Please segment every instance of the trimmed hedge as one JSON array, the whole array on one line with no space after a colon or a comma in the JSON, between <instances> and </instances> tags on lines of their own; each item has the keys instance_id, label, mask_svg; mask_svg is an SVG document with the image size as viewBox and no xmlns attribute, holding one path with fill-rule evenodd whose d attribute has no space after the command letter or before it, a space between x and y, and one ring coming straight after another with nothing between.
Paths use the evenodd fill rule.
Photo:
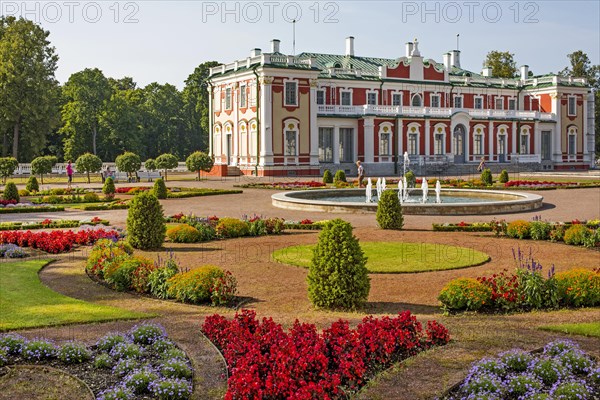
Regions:
<instances>
[{"instance_id":1,"label":"trimmed hedge","mask_svg":"<svg viewBox=\"0 0 600 400\"><path fill-rule=\"evenodd\" d=\"M61 206L37 206L35 207L8 207L0 208L0 214L19 213L24 213L45 212L60 212L65 210L65 207Z\"/></svg>"}]
</instances>

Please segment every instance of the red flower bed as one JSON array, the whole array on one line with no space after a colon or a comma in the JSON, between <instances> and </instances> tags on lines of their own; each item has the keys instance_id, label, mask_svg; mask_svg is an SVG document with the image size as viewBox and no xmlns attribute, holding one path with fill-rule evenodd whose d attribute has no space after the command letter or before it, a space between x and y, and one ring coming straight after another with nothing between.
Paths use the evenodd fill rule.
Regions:
<instances>
[{"instance_id":1,"label":"red flower bed","mask_svg":"<svg viewBox=\"0 0 600 400\"><path fill-rule=\"evenodd\" d=\"M386 317L379 318L367 317L355 329L351 329L346 321L340 320L319 334L315 325L296 322L288 333L270 318L256 319L255 311L243 310L230 321L219 315L207 316L201 330L222 352L227 362L230 374L226 399L249 399L272 398L301 399L331 399L344 398L361 387L377 372L400 360L404 359L432 346L447 344L450 338L446 328L434 321L429 321L424 333L421 325L409 311L401 313L394 318Z\"/></svg>"},{"instance_id":2,"label":"red flower bed","mask_svg":"<svg viewBox=\"0 0 600 400\"><path fill-rule=\"evenodd\" d=\"M119 187L115 189L115 192L121 194L125 194L131 191L144 191L152 189L149 187Z\"/></svg>"},{"instance_id":3,"label":"red flower bed","mask_svg":"<svg viewBox=\"0 0 600 400\"><path fill-rule=\"evenodd\" d=\"M8 200L0 199L0 205L5 206L9 204L17 204L16 200Z\"/></svg>"},{"instance_id":4,"label":"red flower bed","mask_svg":"<svg viewBox=\"0 0 600 400\"><path fill-rule=\"evenodd\" d=\"M56 254L69 251L76 245L89 245L95 243L98 239L108 238L112 239L120 237L116 230L93 229L95 230L81 230L77 231L67 230L57 230L49 232L13 231L6 231L0 232L0 244L15 244L21 247L29 247L36 248L49 253Z\"/></svg>"},{"instance_id":5,"label":"red flower bed","mask_svg":"<svg viewBox=\"0 0 600 400\"><path fill-rule=\"evenodd\" d=\"M507 187L530 186L571 186L578 184L575 182L559 182L549 181L527 180L512 180L505 183L504 186Z\"/></svg>"},{"instance_id":6,"label":"red flower bed","mask_svg":"<svg viewBox=\"0 0 600 400\"><path fill-rule=\"evenodd\" d=\"M506 311L509 311L518 307L519 301L524 299L519 298L518 289L519 284L517 275L513 273L509 273L506 269L489 277L477 277L477 280L491 288L492 292L492 301L493 305Z\"/></svg>"},{"instance_id":7,"label":"red flower bed","mask_svg":"<svg viewBox=\"0 0 600 400\"><path fill-rule=\"evenodd\" d=\"M304 187L313 188L323 187L327 185L326 184L322 182L316 181L294 181L292 182L276 182L271 184L272 186L279 187L283 187L306 188Z\"/></svg>"}]
</instances>

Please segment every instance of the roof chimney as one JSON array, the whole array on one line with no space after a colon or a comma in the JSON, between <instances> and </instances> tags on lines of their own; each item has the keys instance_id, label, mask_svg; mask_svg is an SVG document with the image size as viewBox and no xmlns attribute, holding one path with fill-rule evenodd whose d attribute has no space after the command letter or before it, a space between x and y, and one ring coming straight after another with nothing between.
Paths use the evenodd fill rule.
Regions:
<instances>
[{"instance_id":1,"label":"roof chimney","mask_svg":"<svg viewBox=\"0 0 600 400\"><path fill-rule=\"evenodd\" d=\"M262 54L262 52L260 48L253 48L250 53L250 57L254 57L258 56Z\"/></svg>"},{"instance_id":2,"label":"roof chimney","mask_svg":"<svg viewBox=\"0 0 600 400\"><path fill-rule=\"evenodd\" d=\"M491 77L492 75L492 68L486 65L486 66L483 67L482 71L482 75L485 77Z\"/></svg>"},{"instance_id":3,"label":"roof chimney","mask_svg":"<svg viewBox=\"0 0 600 400\"><path fill-rule=\"evenodd\" d=\"M527 65L522 65L520 68L521 80L524 81L527 79L528 79L529 73L529 66Z\"/></svg>"},{"instance_id":4,"label":"roof chimney","mask_svg":"<svg viewBox=\"0 0 600 400\"><path fill-rule=\"evenodd\" d=\"M411 56L420 57L420 52L418 48L418 42L416 38L415 38L412 49Z\"/></svg>"},{"instance_id":5,"label":"roof chimney","mask_svg":"<svg viewBox=\"0 0 600 400\"><path fill-rule=\"evenodd\" d=\"M458 50L453 50L450 52L451 56L451 65L452 67L461 68L460 63L460 51Z\"/></svg>"},{"instance_id":6,"label":"roof chimney","mask_svg":"<svg viewBox=\"0 0 600 400\"><path fill-rule=\"evenodd\" d=\"M272 39L274 40L271 40L271 52L274 53L279 53L280 51L280 40L276 39Z\"/></svg>"},{"instance_id":7,"label":"roof chimney","mask_svg":"<svg viewBox=\"0 0 600 400\"><path fill-rule=\"evenodd\" d=\"M348 56L353 56L355 55L354 50L354 37L352 36L350 36L346 38L346 48L345 55Z\"/></svg>"},{"instance_id":8,"label":"roof chimney","mask_svg":"<svg viewBox=\"0 0 600 400\"><path fill-rule=\"evenodd\" d=\"M406 45L406 57L410 58L412 56L413 48L413 43L411 42L407 42Z\"/></svg>"},{"instance_id":9,"label":"roof chimney","mask_svg":"<svg viewBox=\"0 0 600 400\"><path fill-rule=\"evenodd\" d=\"M443 54L443 63L447 71L450 71L451 67L451 65L450 61L451 57L450 53L447 53Z\"/></svg>"}]
</instances>

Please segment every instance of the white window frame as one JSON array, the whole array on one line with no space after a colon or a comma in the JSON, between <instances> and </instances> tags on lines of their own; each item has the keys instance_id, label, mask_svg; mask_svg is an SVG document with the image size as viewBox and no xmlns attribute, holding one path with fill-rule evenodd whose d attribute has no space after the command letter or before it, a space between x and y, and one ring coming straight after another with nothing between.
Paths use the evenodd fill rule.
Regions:
<instances>
[{"instance_id":1,"label":"white window frame","mask_svg":"<svg viewBox=\"0 0 600 400\"><path fill-rule=\"evenodd\" d=\"M221 90L215 90L214 93L214 97L213 101L214 109L215 112L220 112L222 108L222 100L221 96L222 94Z\"/></svg>"},{"instance_id":2,"label":"white window frame","mask_svg":"<svg viewBox=\"0 0 600 400\"><path fill-rule=\"evenodd\" d=\"M417 123L412 123L408 125L407 138L407 151L409 155L420 155L420 127ZM415 142L415 146L413 150L411 143L411 137L413 134L416 139Z\"/></svg>"},{"instance_id":3,"label":"white window frame","mask_svg":"<svg viewBox=\"0 0 600 400\"><path fill-rule=\"evenodd\" d=\"M354 162L356 151L355 147L356 147L355 139L356 135L354 127L343 126L339 128L338 145L338 158L340 163L350 162ZM344 134L347 132L351 132L350 136L351 140L347 141L347 143L351 143L350 155L348 155L348 149L343 149L342 142L344 138ZM341 152L344 152L343 156L342 156Z\"/></svg>"},{"instance_id":4,"label":"white window frame","mask_svg":"<svg viewBox=\"0 0 600 400\"><path fill-rule=\"evenodd\" d=\"M318 152L319 162L324 163L333 163L334 159L334 147L335 149L334 142L334 127L330 126L320 126L318 129L318 137L319 145ZM328 149L325 147L321 147L321 140L322 130L326 130L324 129L330 130L331 138L331 150L330 159L327 159L323 156L322 158L322 148L324 156L326 154L325 149Z\"/></svg>"},{"instance_id":5,"label":"white window frame","mask_svg":"<svg viewBox=\"0 0 600 400\"><path fill-rule=\"evenodd\" d=\"M568 96L567 107L567 115L570 116L576 116L577 114L577 97L575 96ZM571 108L571 102L573 102L573 108Z\"/></svg>"},{"instance_id":6,"label":"white window frame","mask_svg":"<svg viewBox=\"0 0 600 400\"><path fill-rule=\"evenodd\" d=\"M441 95L438 93L432 93L434 94L430 94L430 107L435 108L440 108L441 106ZM434 105L434 99L438 100L437 101L437 105Z\"/></svg>"},{"instance_id":7,"label":"white window frame","mask_svg":"<svg viewBox=\"0 0 600 400\"><path fill-rule=\"evenodd\" d=\"M474 106L473 104L474 109L484 109L484 100L483 96L474 96ZM479 100L481 102L480 107L477 107L477 101Z\"/></svg>"},{"instance_id":8,"label":"white window frame","mask_svg":"<svg viewBox=\"0 0 600 400\"><path fill-rule=\"evenodd\" d=\"M378 98L377 91L372 90L368 90L366 93L366 104L371 105L378 105ZM374 103L371 103L370 100L371 95L374 99Z\"/></svg>"},{"instance_id":9,"label":"white window frame","mask_svg":"<svg viewBox=\"0 0 600 400\"><path fill-rule=\"evenodd\" d=\"M410 102L411 107L423 107L423 97L420 93L416 93L411 96L411 104ZM415 105L414 102L417 97L419 100L419 105Z\"/></svg>"},{"instance_id":10,"label":"white window frame","mask_svg":"<svg viewBox=\"0 0 600 400\"><path fill-rule=\"evenodd\" d=\"M227 87L225 90L225 110L232 110L232 108L233 92L231 87Z\"/></svg>"},{"instance_id":11,"label":"white window frame","mask_svg":"<svg viewBox=\"0 0 600 400\"><path fill-rule=\"evenodd\" d=\"M402 106L403 96L402 92L393 92L392 95L392 101L391 105L394 106ZM394 104L396 99L399 99L398 104Z\"/></svg>"},{"instance_id":12,"label":"white window frame","mask_svg":"<svg viewBox=\"0 0 600 400\"><path fill-rule=\"evenodd\" d=\"M317 89L316 94L316 101L317 105L325 105L326 103L326 93L325 89ZM323 95L322 96L322 101L323 102L319 103L319 94Z\"/></svg>"},{"instance_id":13,"label":"white window frame","mask_svg":"<svg viewBox=\"0 0 600 400\"><path fill-rule=\"evenodd\" d=\"M239 98L240 108L246 108L247 106L247 85L245 84L241 84L240 87L240 96Z\"/></svg>"},{"instance_id":14,"label":"white window frame","mask_svg":"<svg viewBox=\"0 0 600 400\"><path fill-rule=\"evenodd\" d=\"M258 135L257 124L256 120L252 119L254 120L250 120L248 124L249 138L250 145L249 146L249 153L250 157L254 157L254 158L258 157L258 146L257 139Z\"/></svg>"},{"instance_id":15,"label":"white window frame","mask_svg":"<svg viewBox=\"0 0 600 400\"><path fill-rule=\"evenodd\" d=\"M461 109L464 108L464 96L462 95L455 95L453 99L453 108ZM459 101L461 106L457 107L457 101Z\"/></svg>"},{"instance_id":16,"label":"white window frame","mask_svg":"<svg viewBox=\"0 0 600 400\"><path fill-rule=\"evenodd\" d=\"M577 156L577 129L574 127L569 127L567 137L567 152L568 156L573 157ZM573 147L571 147L571 139L573 136Z\"/></svg>"},{"instance_id":17,"label":"white window frame","mask_svg":"<svg viewBox=\"0 0 600 400\"><path fill-rule=\"evenodd\" d=\"M529 129L525 128L521 130L519 147L520 153L521 154L530 154L530 133ZM527 139L524 141L525 137Z\"/></svg>"},{"instance_id":18,"label":"white window frame","mask_svg":"<svg viewBox=\"0 0 600 400\"><path fill-rule=\"evenodd\" d=\"M339 105L346 106L351 106L353 103L353 94L352 90L340 90L340 101ZM348 94L349 96L349 104L344 104L344 94Z\"/></svg>"},{"instance_id":19,"label":"white window frame","mask_svg":"<svg viewBox=\"0 0 600 400\"><path fill-rule=\"evenodd\" d=\"M299 105L299 101L298 82L294 80L284 80L284 88L283 92L284 100L284 106L293 107L298 107ZM288 85L293 85L294 87L294 101L293 103L289 102L288 101Z\"/></svg>"},{"instance_id":20,"label":"white window frame","mask_svg":"<svg viewBox=\"0 0 600 400\"><path fill-rule=\"evenodd\" d=\"M516 109L516 99L514 98L509 98L508 101L508 110L513 111L517 110Z\"/></svg>"},{"instance_id":21,"label":"white window frame","mask_svg":"<svg viewBox=\"0 0 600 400\"><path fill-rule=\"evenodd\" d=\"M288 128L284 129L284 156L287 157L297 157L298 155L298 131L295 129L286 129ZM289 134L293 135L294 139L294 150L293 154L291 154L287 151L291 148L288 145L288 134Z\"/></svg>"},{"instance_id":22,"label":"white window frame","mask_svg":"<svg viewBox=\"0 0 600 400\"><path fill-rule=\"evenodd\" d=\"M494 109L497 110L504 110L504 97L502 96L496 96L494 99ZM498 106L500 100L500 107L498 107Z\"/></svg>"}]
</instances>

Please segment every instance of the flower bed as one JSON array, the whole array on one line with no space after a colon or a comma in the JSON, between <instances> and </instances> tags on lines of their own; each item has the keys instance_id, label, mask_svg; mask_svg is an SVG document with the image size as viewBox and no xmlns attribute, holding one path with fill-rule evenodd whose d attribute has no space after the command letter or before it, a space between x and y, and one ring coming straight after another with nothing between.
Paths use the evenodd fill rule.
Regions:
<instances>
[{"instance_id":1,"label":"flower bed","mask_svg":"<svg viewBox=\"0 0 600 400\"><path fill-rule=\"evenodd\" d=\"M528 180L511 180L505 183L504 182L504 187L510 188L515 187L531 187L535 188L550 187L554 188L558 187L573 186L579 186L578 182L560 182L550 181Z\"/></svg>"},{"instance_id":2,"label":"flower bed","mask_svg":"<svg viewBox=\"0 0 600 400\"><path fill-rule=\"evenodd\" d=\"M37 204L69 204L92 203L101 203L109 201L115 201L120 200L113 197L101 197L93 192L89 192L82 196L78 194L60 196L58 195L42 196L34 199L32 203Z\"/></svg>"},{"instance_id":3,"label":"flower bed","mask_svg":"<svg viewBox=\"0 0 600 400\"><path fill-rule=\"evenodd\" d=\"M115 192L115 193L122 194L135 194L141 191L145 191L150 190L153 188L151 187L144 186L141 186L137 187L116 187Z\"/></svg>"},{"instance_id":4,"label":"flower bed","mask_svg":"<svg viewBox=\"0 0 600 400\"><path fill-rule=\"evenodd\" d=\"M279 190L287 190L310 189L315 189L327 187L325 183L317 181L293 181L291 182L281 182L259 183L252 183L240 185L237 187L248 188L270 189Z\"/></svg>"},{"instance_id":5,"label":"flower bed","mask_svg":"<svg viewBox=\"0 0 600 400\"><path fill-rule=\"evenodd\" d=\"M198 197L215 195L236 194L240 194L244 192L241 190L230 190L218 189L198 188L200 189L192 188L170 188L167 195L167 198L174 198L172 199L181 198Z\"/></svg>"},{"instance_id":6,"label":"flower bed","mask_svg":"<svg viewBox=\"0 0 600 400\"><path fill-rule=\"evenodd\" d=\"M436 231L454 232L458 231L467 232L487 232L492 231L492 226L490 223L480 222L469 223L461 222L457 224L446 223L442 224L433 224L433 230Z\"/></svg>"},{"instance_id":7,"label":"flower bed","mask_svg":"<svg viewBox=\"0 0 600 400\"><path fill-rule=\"evenodd\" d=\"M130 205L126 202L115 202L115 203L93 204L83 206L82 209L86 211L94 211L111 210L115 210L128 209Z\"/></svg>"},{"instance_id":8,"label":"flower bed","mask_svg":"<svg viewBox=\"0 0 600 400\"><path fill-rule=\"evenodd\" d=\"M0 367L5 365L34 364L48 365L62 370L83 380L92 390L97 399L158 399L181 400L187 399L191 396L193 371L190 361L186 355L166 334L164 328L155 324L145 323L135 326L128 333L110 333L102 338L93 346L87 346L82 342L70 341L59 345L44 339L36 339L28 340L19 335L11 333L0 336Z\"/></svg>"},{"instance_id":9,"label":"flower bed","mask_svg":"<svg viewBox=\"0 0 600 400\"><path fill-rule=\"evenodd\" d=\"M576 343L564 340L557 340L546 345L542 351L529 353L518 349L510 350L494 358L484 358L473 365L464 381L442 398L445 400L474 399L597 399L600 395L600 366L598 362L581 350Z\"/></svg>"},{"instance_id":10,"label":"flower bed","mask_svg":"<svg viewBox=\"0 0 600 400\"><path fill-rule=\"evenodd\" d=\"M47 212L59 212L64 211L65 207L61 206L40 205L36 206L26 203L21 203L14 205L10 204L5 207L0 208L0 214L19 213Z\"/></svg>"},{"instance_id":11,"label":"flower bed","mask_svg":"<svg viewBox=\"0 0 600 400\"><path fill-rule=\"evenodd\" d=\"M1 244L0 247L0 257L3 258L23 258L28 256L26 252L21 247L14 244Z\"/></svg>"},{"instance_id":12,"label":"flower bed","mask_svg":"<svg viewBox=\"0 0 600 400\"><path fill-rule=\"evenodd\" d=\"M86 264L86 272L91 276L118 291L133 291L164 299L172 299L186 303L195 304L228 305L234 301L237 290L237 282L231 273L214 266L206 265L187 271L181 271L171 252L166 259L160 258L156 261L133 255L133 248L125 242L114 242L110 240L99 240L92 250Z\"/></svg>"},{"instance_id":13,"label":"flower bed","mask_svg":"<svg viewBox=\"0 0 600 400\"><path fill-rule=\"evenodd\" d=\"M15 231L6 231L0 232L0 244L17 244L18 246L35 248L50 253L55 254L69 251L76 245L90 245L103 238L115 239L119 237L119 233L115 230L95 229L83 229L78 231L66 230L58 230L47 232Z\"/></svg>"},{"instance_id":14,"label":"flower bed","mask_svg":"<svg viewBox=\"0 0 600 400\"><path fill-rule=\"evenodd\" d=\"M320 334L314 325L296 322L288 332L270 318L257 319L254 311L243 310L231 320L219 315L208 316L202 326L202 332L223 352L230 374L225 399L295 398L300 399L343 399L354 393L378 372L397 362L405 359L433 346L447 344L450 338L446 328L434 321L429 321L424 333L421 324L407 310L394 318L387 317L377 318L368 315L355 329L351 329L346 321L340 320Z\"/></svg>"},{"instance_id":15,"label":"flower bed","mask_svg":"<svg viewBox=\"0 0 600 400\"><path fill-rule=\"evenodd\" d=\"M579 268L556 274L553 265L548 271L545 278L542 265L533 259L531 252L527 256L519 249L513 253L517 266L514 273L506 271L488 276L481 276L476 279L462 278L451 280L442 290L438 298L442 304L442 308L447 312L474 311L502 312L525 311L537 309L554 309L564 307L578 307L587 306L591 307L600 305L600 268L595 270Z\"/></svg>"},{"instance_id":16,"label":"flower bed","mask_svg":"<svg viewBox=\"0 0 600 400\"><path fill-rule=\"evenodd\" d=\"M317 221L313 222L313 221L309 219L305 219L300 221L286 221L284 224L284 229L301 230L321 230L328 221L327 220Z\"/></svg>"},{"instance_id":17,"label":"flower bed","mask_svg":"<svg viewBox=\"0 0 600 400\"><path fill-rule=\"evenodd\" d=\"M101 219L95 216L92 220L54 220L46 219L42 221L30 222L8 222L0 223L0 231L13 230L25 230L48 229L54 229L59 228L61 229L79 227L83 225L103 225L107 226L110 224L108 220Z\"/></svg>"}]
</instances>

